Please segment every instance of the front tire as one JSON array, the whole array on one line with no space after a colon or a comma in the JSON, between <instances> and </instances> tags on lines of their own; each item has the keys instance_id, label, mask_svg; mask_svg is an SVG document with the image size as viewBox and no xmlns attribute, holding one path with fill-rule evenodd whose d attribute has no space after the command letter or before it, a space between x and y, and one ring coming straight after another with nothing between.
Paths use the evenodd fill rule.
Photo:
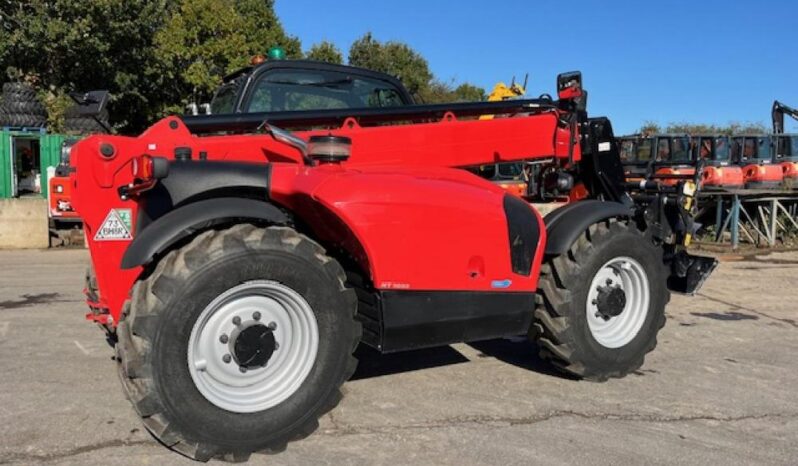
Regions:
<instances>
[{"instance_id":1,"label":"front tire","mask_svg":"<svg viewBox=\"0 0 798 466\"><path fill-rule=\"evenodd\" d=\"M318 427L318 418L333 408L341 398L340 387L355 371L356 361L352 354L360 338L361 326L355 321L356 299L354 291L345 287L344 269L316 243L287 227L258 228L251 225L238 225L226 230L204 232L187 245L164 256L150 275L135 285L127 312L118 328L118 349L119 373L128 396L149 432L167 447L200 462L215 458L233 461L246 460L253 451L280 452L289 441L306 437Z\"/></svg>"},{"instance_id":2,"label":"front tire","mask_svg":"<svg viewBox=\"0 0 798 466\"><path fill-rule=\"evenodd\" d=\"M531 333L540 348L541 357L550 361L560 370L575 377L598 381L603 381L613 377L622 377L642 366L645 355L656 347L658 332L665 322L664 310L670 295L666 287L667 269L663 261L663 249L632 224L620 219L612 219L593 225L582 234L566 253L548 260L542 267L535 320Z\"/></svg>"}]
</instances>

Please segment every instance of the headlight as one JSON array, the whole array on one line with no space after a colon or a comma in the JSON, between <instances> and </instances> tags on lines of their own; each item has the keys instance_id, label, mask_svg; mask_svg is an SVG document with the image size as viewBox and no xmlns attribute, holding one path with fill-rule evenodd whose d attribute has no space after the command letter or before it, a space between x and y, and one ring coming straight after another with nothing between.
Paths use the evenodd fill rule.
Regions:
<instances>
[{"instance_id":1,"label":"headlight","mask_svg":"<svg viewBox=\"0 0 798 466\"><path fill-rule=\"evenodd\" d=\"M55 188L55 192L58 193L63 193L64 191L64 189L62 185L56 185Z\"/></svg>"}]
</instances>

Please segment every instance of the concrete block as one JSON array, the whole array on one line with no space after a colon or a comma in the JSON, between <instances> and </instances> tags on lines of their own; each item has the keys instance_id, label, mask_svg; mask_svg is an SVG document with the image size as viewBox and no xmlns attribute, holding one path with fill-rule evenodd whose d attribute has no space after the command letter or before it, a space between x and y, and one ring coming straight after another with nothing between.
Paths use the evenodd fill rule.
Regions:
<instances>
[{"instance_id":1,"label":"concrete block","mask_svg":"<svg viewBox=\"0 0 798 466\"><path fill-rule=\"evenodd\" d=\"M22 199L0 199L0 249L28 249L47 248L49 245L48 200L36 198L32 199L20 198Z\"/></svg>"}]
</instances>

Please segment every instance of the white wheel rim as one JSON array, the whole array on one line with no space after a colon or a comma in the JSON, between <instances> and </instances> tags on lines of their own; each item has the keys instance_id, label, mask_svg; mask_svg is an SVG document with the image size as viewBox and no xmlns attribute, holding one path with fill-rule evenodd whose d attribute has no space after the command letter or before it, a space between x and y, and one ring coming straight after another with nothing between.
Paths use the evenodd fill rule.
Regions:
<instances>
[{"instance_id":1,"label":"white wheel rim","mask_svg":"<svg viewBox=\"0 0 798 466\"><path fill-rule=\"evenodd\" d=\"M297 391L312 369L317 355L319 338L315 315L306 300L293 289L274 281L253 281L236 286L216 298L202 311L191 332L187 353L189 370L196 387L205 398L215 405L226 410L239 413L248 413L260 411L273 407L284 401ZM264 366L242 370L235 358L232 345L236 337L242 330L254 325L267 325L273 324L272 336L278 345ZM227 343L223 342L222 334L227 336Z\"/></svg>"},{"instance_id":2,"label":"white wheel rim","mask_svg":"<svg viewBox=\"0 0 798 466\"><path fill-rule=\"evenodd\" d=\"M617 257L604 264L598 271L591 282L587 298L586 315L589 328L594 339L603 346L609 348L619 348L629 343L637 336L645 321L648 313L650 301L650 290L648 278L644 268L638 261L629 257ZM601 287L621 287L625 295L626 302L620 314L616 316L608 316L600 314L597 302Z\"/></svg>"}]
</instances>

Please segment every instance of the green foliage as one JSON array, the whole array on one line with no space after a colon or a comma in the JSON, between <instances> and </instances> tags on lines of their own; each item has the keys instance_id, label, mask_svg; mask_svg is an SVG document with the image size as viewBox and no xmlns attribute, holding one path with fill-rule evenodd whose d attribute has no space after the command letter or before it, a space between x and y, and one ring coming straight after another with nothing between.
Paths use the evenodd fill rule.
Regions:
<instances>
[{"instance_id":1,"label":"green foliage","mask_svg":"<svg viewBox=\"0 0 798 466\"><path fill-rule=\"evenodd\" d=\"M138 133L158 118L173 112L182 112L188 102L207 102L225 75L247 65L252 56L266 53L272 46L282 47L288 59L303 57L299 39L286 34L274 10L274 0L25 0L0 0L0 81L6 81L4 73L11 71L14 80L21 79L35 86L42 101L49 109L51 130L63 128L63 112L71 103L67 96L69 92L106 89L111 92L110 123L122 133ZM427 102L471 101L484 99L484 90L470 84L456 84L435 79L426 60L408 45L397 41L379 42L369 32L352 44L348 54L349 64L388 73L398 77L412 94L420 95ZM343 54L333 43L322 41L308 49L307 58L333 63L343 63Z\"/></svg>"},{"instance_id":2,"label":"green foliage","mask_svg":"<svg viewBox=\"0 0 798 466\"><path fill-rule=\"evenodd\" d=\"M485 99L485 90L479 87L465 83L455 87L453 82L448 83L433 79L429 84L419 91L418 95L423 102L431 104L437 103L458 102L466 102L481 101Z\"/></svg>"},{"instance_id":3,"label":"green foliage","mask_svg":"<svg viewBox=\"0 0 798 466\"><path fill-rule=\"evenodd\" d=\"M770 132L762 123L747 123L731 122L725 125L706 124L696 123L669 123L664 129L654 122L646 121L638 132L652 134L661 133L684 134L721 134L728 135L751 134L762 134Z\"/></svg>"},{"instance_id":4,"label":"green foliage","mask_svg":"<svg viewBox=\"0 0 798 466\"><path fill-rule=\"evenodd\" d=\"M646 121L641 127L638 132L641 134L656 134L662 132L660 127L657 123L650 121Z\"/></svg>"},{"instance_id":5,"label":"green foliage","mask_svg":"<svg viewBox=\"0 0 798 466\"><path fill-rule=\"evenodd\" d=\"M343 56L341 51L332 43L328 41L323 41L313 45L305 55L306 58L312 60L335 64L343 64Z\"/></svg>"},{"instance_id":6,"label":"green foliage","mask_svg":"<svg viewBox=\"0 0 798 466\"><path fill-rule=\"evenodd\" d=\"M485 90L470 84L462 84L456 87L453 82L448 83L435 79L426 60L421 55L406 44L394 41L380 42L373 38L372 34L368 32L351 45L349 53L349 64L390 74L399 78L410 93L418 96L423 101L427 103L440 103L447 102L484 100Z\"/></svg>"},{"instance_id":7,"label":"green foliage","mask_svg":"<svg viewBox=\"0 0 798 466\"><path fill-rule=\"evenodd\" d=\"M182 0L178 2L163 0L31 0L21 2L0 0L0 72L11 68L19 71L49 97L45 99L54 120L58 122L63 111L63 96L66 92L107 89L112 92L111 123L124 132L139 132L155 119L171 111L182 111L184 104L193 99L206 100L225 74L247 64L252 55L265 52L272 46L281 46L289 57L301 57L300 40L286 35L274 11L272 0Z\"/></svg>"},{"instance_id":8,"label":"green foliage","mask_svg":"<svg viewBox=\"0 0 798 466\"><path fill-rule=\"evenodd\" d=\"M173 11L163 27L154 36L155 56L160 68L158 77L163 88L173 90L171 104L162 110L169 112L179 112L189 101L202 102L208 101L224 76L247 65L252 56L266 53L271 46L281 46L289 57L301 55L300 45L298 39L286 36L274 12L272 1L242 0L227 2L220 0L183 0L177 9Z\"/></svg>"},{"instance_id":9,"label":"green foliage","mask_svg":"<svg viewBox=\"0 0 798 466\"><path fill-rule=\"evenodd\" d=\"M486 98L486 92L483 88L467 83L462 83L454 89L453 94L455 101L465 101L463 102L481 101Z\"/></svg>"},{"instance_id":10,"label":"green foliage","mask_svg":"<svg viewBox=\"0 0 798 466\"><path fill-rule=\"evenodd\" d=\"M42 91L62 96L65 91L82 91L94 89L110 89L115 99L112 106L119 111L118 124L143 124L147 117L152 95L158 92L157 85L148 73L153 59L151 41L153 33L159 26L168 9L165 0L30 0L23 2L3 2L0 41L0 70L17 69L31 82L35 82ZM49 108L56 119L64 99L46 99L45 103L62 102Z\"/></svg>"},{"instance_id":11,"label":"green foliage","mask_svg":"<svg viewBox=\"0 0 798 466\"><path fill-rule=\"evenodd\" d=\"M369 32L352 44L349 53L349 64L390 74L399 78L411 94L418 93L429 85L433 77L426 60L422 56L407 45L403 43L391 41L384 43L375 40Z\"/></svg>"}]
</instances>

